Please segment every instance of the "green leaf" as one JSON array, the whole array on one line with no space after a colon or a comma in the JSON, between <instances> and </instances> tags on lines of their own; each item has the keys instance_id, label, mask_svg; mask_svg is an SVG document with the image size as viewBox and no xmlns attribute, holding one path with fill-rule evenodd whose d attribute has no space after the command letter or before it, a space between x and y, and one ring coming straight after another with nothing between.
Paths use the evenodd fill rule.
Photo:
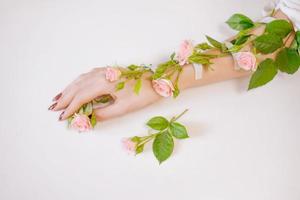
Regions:
<instances>
[{"instance_id":1,"label":"green leaf","mask_svg":"<svg viewBox=\"0 0 300 200\"><path fill-rule=\"evenodd\" d=\"M206 57L196 54L194 54L188 58L189 62L192 63L203 64L201 65L211 64L211 63L208 57Z\"/></svg>"},{"instance_id":2,"label":"green leaf","mask_svg":"<svg viewBox=\"0 0 300 200\"><path fill-rule=\"evenodd\" d=\"M254 45L257 50L262 53L265 54L273 53L275 51L279 48L283 46L283 44L282 39L278 36L274 34L270 33L268 33L263 35L262 35L258 37L254 40Z\"/></svg>"},{"instance_id":3,"label":"green leaf","mask_svg":"<svg viewBox=\"0 0 300 200\"><path fill-rule=\"evenodd\" d=\"M152 148L153 148L153 152L160 164L164 161L168 159L171 155L173 151L174 147L174 142L172 136L166 131L157 135L154 140Z\"/></svg>"},{"instance_id":4,"label":"green leaf","mask_svg":"<svg viewBox=\"0 0 300 200\"><path fill-rule=\"evenodd\" d=\"M139 143L141 139L140 137L136 136L135 136L131 138L131 141L137 143Z\"/></svg>"},{"instance_id":5,"label":"green leaf","mask_svg":"<svg viewBox=\"0 0 300 200\"><path fill-rule=\"evenodd\" d=\"M98 97L93 100L93 103L103 103L101 104L107 103L114 100L112 96L108 94L106 95L102 95Z\"/></svg>"},{"instance_id":6,"label":"green leaf","mask_svg":"<svg viewBox=\"0 0 300 200\"><path fill-rule=\"evenodd\" d=\"M161 116L156 116L158 117L154 117L150 119L147 123L148 126L155 130L163 130L167 128L169 124L168 120Z\"/></svg>"},{"instance_id":7,"label":"green leaf","mask_svg":"<svg viewBox=\"0 0 300 200\"><path fill-rule=\"evenodd\" d=\"M248 29L253 27L254 25L253 21L251 19L244 15L240 14L235 14L229 18L226 22L232 29L237 30L239 31Z\"/></svg>"},{"instance_id":8,"label":"green leaf","mask_svg":"<svg viewBox=\"0 0 300 200\"><path fill-rule=\"evenodd\" d=\"M228 50L229 52L234 53L238 52L244 47L241 45L234 45L229 49Z\"/></svg>"},{"instance_id":9,"label":"green leaf","mask_svg":"<svg viewBox=\"0 0 300 200\"><path fill-rule=\"evenodd\" d=\"M176 83L174 87L173 96L175 98L179 96L180 92L180 90L178 86L178 83Z\"/></svg>"},{"instance_id":10,"label":"green leaf","mask_svg":"<svg viewBox=\"0 0 300 200\"><path fill-rule=\"evenodd\" d=\"M74 115L70 116L67 120L68 128L70 126L73 119L74 119Z\"/></svg>"},{"instance_id":11,"label":"green leaf","mask_svg":"<svg viewBox=\"0 0 300 200\"><path fill-rule=\"evenodd\" d=\"M288 21L284 20L274 20L266 25L266 32L275 34L282 38L284 38L291 32L293 28L291 24Z\"/></svg>"},{"instance_id":12,"label":"green leaf","mask_svg":"<svg viewBox=\"0 0 300 200\"><path fill-rule=\"evenodd\" d=\"M78 113L80 114L84 114L84 111L87 104L83 104L85 105L82 105L79 109Z\"/></svg>"},{"instance_id":13,"label":"green leaf","mask_svg":"<svg viewBox=\"0 0 300 200\"><path fill-rule=\"evenodd\" d=\"M157 79L161 77L166 71L168 68L177 64L175 60L170 60L166 62L159 65L158 66L155 71L152 77L153 79Z\"/></svg>"},{"instance_id":14,"label":"green leaf","mask_svg":"<svg viewBox=\"0 0 300 200\"><path fill-rule=\"evenodd\" d=\"M170 129L169 129L171 133L175 138L180 139L184 139L189 137L185 126L177 122L172 122L170 125Z\"/></svg>"},{"instance_id":15,"label":"green leaf","mask_svg":"<svg viewBox=\"0 0 300 200\"><path fill-rule=\"evenodd\" d=\"M247 41L251 35L241 35L241 36L237 38L234 42L234 45L241 45L247 42Z\"/></svg>"},{"instance_id":16,"label":"green leaf","mask_svg":"<svg viewBox=\"0 0 300 200\"><path fill-rule=\"evenodd\" d=\"M96 127L95 126L97 123L96 113L95 115L94 111L91 116L91 119L90 119L92 127Z\"/></svg>"},{"instance_id":17,"label":"green leaf","mask_svg":"<svg viewBox=\"0 0 300 200\"><path fill-rule=\"evenodd\" d=\"M125 82L123 81L121 82L119 82L116 86L116 91L122 90L124 88L125 84Z\"/></svg>"},{"instance_id":18,"label":"green leaf","mask_svg":"<svg viewBox=\"0 0 300 200\"><path fill-rule=\"evenodd\" d=\"M300 64L300 57L295 49L285 48L284 49L280 51L277 55L276 60L276 64L281 72L285 72L289 74L293 74L298 71Z\"/></svg>"},{"instance_id":19,"label":"green leaf","mask_svg":"<svg viewBox=\"0 0 300 200\"><path fill-rule=\"evenodd\" d=\"M136 148L135 153L136 155L142 153L144 149L144 144L140 145L139 144Z\"/></svg>"},{"instance_id":20,"label":"green leaf","mask_svg":"<svg viewBox=\"0 0 300 200\"><path fill-rule=\"evenodd\" d=\"M174 59L176 55L176 53L175 52L171 54L170 59L173 60L174 60Z\"/></svg>"},{"instance_id":21,"label":"green leaf","mask_svg":"<svg viewBox=\"0 0 300 200\"><path fill-rule=\"evenodd\" d=\"M87 103L83 108L83 114L84 114L88 116L92 114L93 110L93 108L92 103Z\"/></svg>"},{"instance_id":22,"label":"green leaf","mask_svg":"<svg viewBox=\"0 0 300 200\"><path fill-rule=\"evenodd\" d=\"M209 59L201 57L190 57L189 60L190 63L195 63L205 65L212 64L209 60Z\"/></svg>"},{"instance_id":23,"label":"green leaf","mask_svg":"<svg viewBox=\"0 0 300 200\"><path fill-rule=\"evenodd\" d=\"M195 49L206 50L214 48L213 47L209 45L209 44L205 42L206 43L201 43L195 46Z\"/></svg>"},{"instance_id":24,"label":"green leaf","mask_svg":"<svg viewBox=\"0 0 300 200\"><path fill-rule=\"evenodd\" d=\"M127 68L132 71L133 71L139 68L141 66L133 65L129 65Z\"/></svg>"},{"instance_id":25,"label":"green leaf","mask_svg":"<svg viewBox=\"0 0 300 200\"><path fill-rule=\"evenodd\" d=\"M266 59L259 64L258 68L252 76L250 82L248 89L249 90L262 86L266 84L272 80L276 75L278 71L277 66L276 68L275 62L271 59Z\"/></svg>"},{"instance_id":26,"label":"green leaf","mask_svg":"<svg viewBox=\"0 0 300 200\"><path fill-rule=\"evenodd\" d=\"M296 35L295 37L298 44L300 47L300 31L298 31L297 30Z\"/></svg>"},{"instance_id":27,"label":"green leaf","mask_svg":"<svg viewBox=\"0 0 300 200\"><path fill-rule=\"evenodd\" d=\"M208 36L206 36L207 39L211 45L219 49L222 49L222 43Z\"/></svg>"},{"instance_id":28,"label":"green leaf","mask_svg":"<svg viewBox=\"0 0 300 200\"><path fill-rule=\"evenodd\" d=\"M142 80L140 79L138 79L135 84L134 86L134 90L135 94L137 94L138 95L141 89L142 85Z\"/></svg>"},{"instance_id":29,"label":"green leaf","mask_svg":"<svg viewBox=\"0 0 300 200\"><path fill-rule=\"evenodd\" d=\"M300 31L297 31L295 37L298 44L298 53L300 56Z\"/></svg>"},{"instance_id":30,"label":"green leaf","mask_svg":"<svg viewBox=\"0 0 300 200\"><path fill-rule=\"evenodd\" d=\"M227 46L223 43L221 45L221 49L220 49L222 53L224 53L228 50Z\"/></svg>"},{"instance_id":31,"label":"green leaf","mask_svg":"<svg viewBox=\"0 0 300 200\"><path fill-rule=\"evenodd\" d=\"M296 39L294 39L290 47L291 49L298 50L298 45Z\"/></svg>"},{"instance_id":32,"label":"green leaf","mask_svg":"<svg viewBox=\"0 0 300 200\"><path fill-rule=\"evenodd\" d=\"M215 54L211 54L203 53L196 52L192 55L195 56L196 56L209 59L216 58L219 56Z\"/></svg>"}]
</instances>

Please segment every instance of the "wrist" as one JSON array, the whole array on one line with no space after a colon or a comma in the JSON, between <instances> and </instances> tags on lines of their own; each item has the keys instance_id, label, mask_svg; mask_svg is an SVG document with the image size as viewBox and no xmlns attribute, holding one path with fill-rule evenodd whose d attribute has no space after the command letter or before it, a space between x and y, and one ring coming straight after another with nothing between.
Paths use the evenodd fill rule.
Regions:
<instances>
[{"instance_id":1,"label":"wrist","mask_svg":"<svg viewBox=\"0 0 300 200\"><path fill-rule=\"evenodd\" d=\"M277 19L284 19L290 21L287 15L284 14L281 10L277 10L274 14L273 17Z\"/></svg>"},{"instance_id":2,"label":"wrist","mask_svg":"<svg viewBox=\"0 0 300 200\"><path fill-rule=\"evenodd\" d=\"M181 73L181 76L178 82L179 87L183 90L188 88L192 87L192 83L194 79L195 70L194 69L192 64L188 64L184 66L183 65L183 69Z\"/></svg>"}]
</instances>

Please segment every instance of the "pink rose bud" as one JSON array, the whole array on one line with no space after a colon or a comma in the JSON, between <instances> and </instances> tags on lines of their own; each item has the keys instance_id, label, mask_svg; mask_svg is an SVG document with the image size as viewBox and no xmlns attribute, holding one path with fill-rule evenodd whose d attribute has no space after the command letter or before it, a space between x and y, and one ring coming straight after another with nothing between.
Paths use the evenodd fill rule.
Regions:
<instances>
[{"instance_id":1,"label":"pink rose bud","mask_svg":"<svg viewBox=\"0 0 300 200\"><path fill-rule=\"evenodd\" d=\"M156 79L158 80L153 80L152 83L153 89L160 95L164 97L169 97L173 95L174 88L172 82L170 80L164 79Z\"/></svg>"},{"instance_id":2,"label":"pink rose bud","mask_svg":"<svg viewBox=\"0 0 300 200\"><path fill-rule=\"evenodd\" d=\"M121 75L121 71L119 69L111 67L107 67L105 72L105 76L106 80L111 81L109 82L113 82L119 80L119 79Z\"/></svg>"},{"instance_id":3,"label":"pink rose bud","mask_svg":"<svg viewBox=\"0 0 300 200\"><path fill-rule=\"evenodd\" d=\"M234 53L233 56L235 63L237 69L243 69L247 71L251 71L249 70L255 71L257 67L256 66L256 58L254 54L250 52L237 52L239 53Z\"/></svg>"},{"instance_id":4,"label":"pink rose bud","mask_svg":"<svg viewBox=\"0 0 300 200\"><path fill-rule=\"evenodd\" d=\"M123 148L126 152L130 154L134 154L136 150L136 143L134 142L129 138L126 138L122 140L122 144Z\"/></svg>"},{"instance_id":5,"label":"pink rose bud","mask_svg":"<svg viewBox=\"0 0 300 200\"><path fill-rule=\"evenodd\" d=\"M188 40L186 40L180 45L179 52L177 54L177 60L178 60L180 65L182 66L188 63L188 58L192 55L194 47L193 46L192 42Z\"/></svg>"},{"instance_id":6,"label":"pink rose bud","mask_svg":"<svg viewBox=\"0 0 300 200\"><path fill-rule=\"evenodd\" d=\"M80 132L84 132L88 131L92 129L92 127L89 117L85 115L81 114L75 114L75 115L72 121L71 122L71 128L72 128Z\"/></svg>"}]
</instances>

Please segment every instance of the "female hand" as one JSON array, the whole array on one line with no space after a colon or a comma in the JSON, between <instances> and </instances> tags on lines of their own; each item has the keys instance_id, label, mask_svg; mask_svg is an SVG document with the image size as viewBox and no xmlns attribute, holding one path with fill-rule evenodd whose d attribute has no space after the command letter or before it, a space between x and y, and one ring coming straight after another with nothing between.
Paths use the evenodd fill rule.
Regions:
<instances>
[{"instance_id":1,"label":"female hand","mask_svg":"<svg viewBox=\"0 0 300 200\"><path fill-rule=\"evenodd\" d=\"M116 82L110 82L105 79L105 68L96 68L91 71L87 73L81 75L68 86L59 94L52 100L56 102L50 106L48 110L59 111L64 110L60 115L59 120L64 120L76 112L83 104L87 103L100 96L110 94L114 99L113 104L103 108L96 109L95 112L98 121L108 119L119 116L144 107L155 102L156 101L161 98L152 88L151 82L149 78L149 74L145 74L142 79L142 89L138 95L133 92L134 81L127 81L124 89L119 91L115 91Z\"/></svg>"}]
</instances>

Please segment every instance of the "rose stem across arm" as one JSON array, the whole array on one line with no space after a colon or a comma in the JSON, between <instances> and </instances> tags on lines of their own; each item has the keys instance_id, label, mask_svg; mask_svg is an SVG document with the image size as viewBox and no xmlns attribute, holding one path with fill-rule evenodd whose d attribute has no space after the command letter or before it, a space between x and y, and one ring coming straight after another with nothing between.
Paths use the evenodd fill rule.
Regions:
<instances>
[{"instance_id":1,"label":"rose stem across arm","mask_svg":"<svg viewBox=\"0 0 300 200\"><path fill-rule=\"evenodd\" d=\"M183 67L182 74L179 81L179 87L183 89L210 84L227 80L248 76L252 73L246 71L240 70L234 70L234 61L231 55L223 57L216 58L211 61L214 63L209 66L214 70L204 68L202 78L199 80L195 80L194 75L195 74L194 69L192 65L187 65ZM278 19L284 19L288 20L287 16L279 10L275 13L274 17ZM264 27L262 26L256 29L252 32L254 35L258 35L264 32ZM270 55L265 55L260 59L274 58L276 52ZM289 46L293 40L294 36L288 38L288 41L286 41L286 45ZM212 53L217 52L217 50L208 50L208 53Z\"/></svg>"}]
</instances>

